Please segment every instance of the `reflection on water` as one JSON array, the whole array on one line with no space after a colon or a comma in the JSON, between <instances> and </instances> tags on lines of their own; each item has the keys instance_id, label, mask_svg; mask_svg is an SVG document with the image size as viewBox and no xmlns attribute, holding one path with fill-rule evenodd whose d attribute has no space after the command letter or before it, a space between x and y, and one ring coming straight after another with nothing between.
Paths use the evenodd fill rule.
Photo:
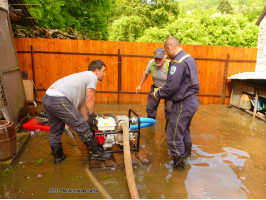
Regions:
<instances>
[{"instance_id":1,"label":"reflection on water","mask_svg":"<svg viewBox=\"0 0 266 200\"><path fill-rule=\"evenodd\" d=\"M248 153L232 148L227 147L223 148L224 152L213 154L202 151L199 145L194 145L193 148L195 159L187 161L191 166L187 178L185 182L188 193L188 198L247 198L247 194L249 191L245 185L242 182L241 178L236 175L234 171L231 167L232 165L242 169L246 160L250 157Z\"/></svg>"},{"instance_id":2,"label":"reflection on water","mask_svg":"<svg viewBox=\"0 0 266 200\"><path fill-rule=\"evenodd\" d=\"M266 166L265 155L265 121L254 119L248 114L235 109L227 109L222 105L200 105L191 125L193 146L192 151L192 158L187 161L185 170L173 170L171 158L166 142L166 135L164 129L165 123L163 106L159 106L156 126L142 129L141 134L142 146L146 148L151 163L133 168L138 191L141 198L183 199L188 198L242 198L266 198L266 177L265 170ZM76 141L73 141L64 134L62 138L64 151L67 157L61 164L55 165L48 142L48 133L37 133L31 136L22 153L11 168L0 173L0 198L43 198L54 199L63 198L67 199L84 198L91 199L104 197L98 193L77 193L49 192L51 188L65 189L96 189L84 171L88 163L87 151L75 134ZM130 198L124 169L111 168L113 170L103 170L93 171L94 175L113 198ZM128 108L133 108L141 117L146 116L145 105L109 105L96 105L95 111L102 114L109 113L116 115L127 115Z\"/></svg>"}]
</instances>

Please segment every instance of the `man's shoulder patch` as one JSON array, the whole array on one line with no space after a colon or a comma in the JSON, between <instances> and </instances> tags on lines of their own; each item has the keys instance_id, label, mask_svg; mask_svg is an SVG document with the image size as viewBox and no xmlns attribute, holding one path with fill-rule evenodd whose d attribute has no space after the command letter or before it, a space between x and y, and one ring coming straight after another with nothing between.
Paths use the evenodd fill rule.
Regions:
<instances>
[{"instance_id":1,"label":"man's shoulder patch","mask_svg":"<svg viewBox=\"0 0 266 200\"><path fill-rule=\"evenodd\" d=\"M179 61L175 60L173 60L172 63L181 63Z\"/></svg>"},{"instance_id":2,"label":"man's shoulder patch","mask_svg":"<svg viewBox=\"0 0 266 200\"><path fill-rule=\"evenodd\" d=\"M171 66L170 73L172 76L174 74L176 70L176 66Z\"/></svg>"}]
</instances>

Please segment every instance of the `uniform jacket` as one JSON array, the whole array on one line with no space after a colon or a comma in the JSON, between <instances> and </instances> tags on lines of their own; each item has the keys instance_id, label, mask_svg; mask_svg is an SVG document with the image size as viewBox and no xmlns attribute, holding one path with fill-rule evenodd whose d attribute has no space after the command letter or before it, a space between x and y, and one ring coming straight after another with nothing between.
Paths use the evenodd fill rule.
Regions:
<instances>
[{"instance_id":1,"label":"uniform jacket","mask_svg":"<svg viewBox=\"0 0 266 200\"><path fill-rule=\"evenodd\" d=\"M170 63L169 68L167 79L167 81L163 88L160 89L156 92L156 96L160 98L167 99L174 102L179 102L192 95L199 92L199 81L196 63L193 57L190 56L185 58L185 59L180 62L178 61L183 57L187 55L186 51L181 50Z\"/></svg>"}]
</instances>

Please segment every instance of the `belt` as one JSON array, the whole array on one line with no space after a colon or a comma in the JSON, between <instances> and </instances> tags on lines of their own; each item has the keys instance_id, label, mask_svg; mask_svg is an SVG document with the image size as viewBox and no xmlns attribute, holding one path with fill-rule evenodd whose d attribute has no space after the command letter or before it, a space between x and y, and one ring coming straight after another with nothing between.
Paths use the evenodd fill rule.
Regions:
<instances>
[{"instance_id":1,"label":"belt","mask_svg":"<svg viewBox=\"0 0 266 200\"><path fill-rule=\"evenodd\" d=\"M193 93L187 96L181 100L177 101L173 101L173 104L179 103L189 98L189 97L193 97L191 96L196 95L196 93Z\"/></svg>"}]
</instances>

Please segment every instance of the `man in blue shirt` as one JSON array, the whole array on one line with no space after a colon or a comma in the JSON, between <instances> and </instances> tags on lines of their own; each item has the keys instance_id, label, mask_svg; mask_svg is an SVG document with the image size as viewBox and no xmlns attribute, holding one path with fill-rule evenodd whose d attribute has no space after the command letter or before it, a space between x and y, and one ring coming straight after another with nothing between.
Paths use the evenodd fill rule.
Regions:
<instances>
[{"instance_id":1,"label":"man in blue shirt","mask_svg":"<svg viewBox=\"0 0 266 200\"><path fill-rule=\"evenodd\" d=\"M164 46L167 54L170 59L172 59L169 66L169 71L166 84L162 88L158 90L153 92L153 96L157 99L162 98L167 99L173 102L170 120L167 129L167 143L173 157L174 164L173 168L184 168L185 164L185 158L191 155L191 151L192 147L191 138L190 127L191 121L197 109L199 104L198 99L196 95L199 91L199 81L196 63L194 59L188 54L182 50L180 43L177 38L172 36L166 39Z\"/></svg>"}]
</instances>

